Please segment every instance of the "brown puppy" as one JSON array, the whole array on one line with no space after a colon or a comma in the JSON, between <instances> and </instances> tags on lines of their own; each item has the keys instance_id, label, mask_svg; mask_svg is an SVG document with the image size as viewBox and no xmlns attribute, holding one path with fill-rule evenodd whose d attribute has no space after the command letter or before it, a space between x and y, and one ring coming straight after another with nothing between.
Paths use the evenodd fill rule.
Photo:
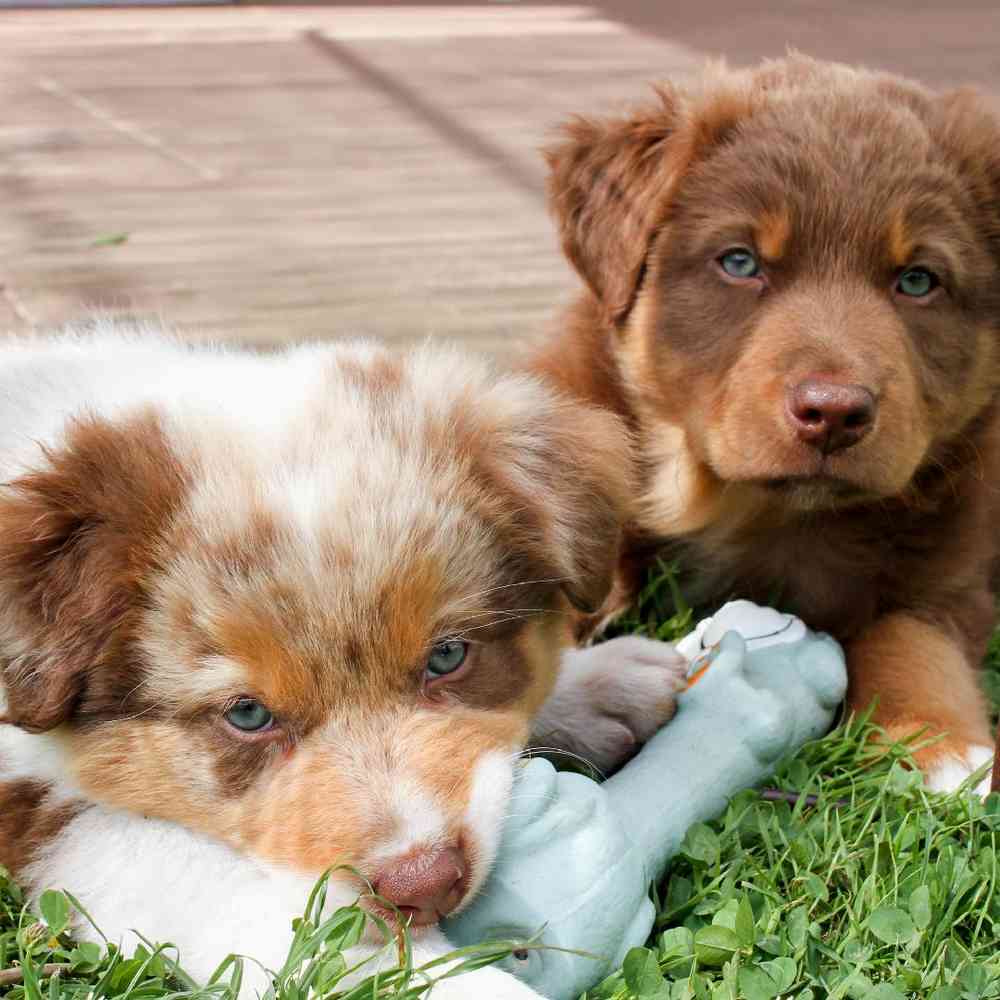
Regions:
<instances>
[{"instance_id":1,"label":"brown puppy","mask_svg":"<svg viewBox=\"0 0 1000 1000\"><path fill-rule=\"evenodd\" d=\"M990 757L991 736L976 671L995 617L990 583L996 567L1000 356L1000 125L968 91L939 96L901 79L793 56L742 74L714 68L695 87L659 87L656 101L626 117L573 120L550 153L550 197L566 252L588 287L533 365L572 393L619 411L634 428L643 487L633 510L632 553L665 546L682 557L691 598L712 606L733 595L783 605L846 644L851 678L850 707L861 710L878 696L876 719L896 738L923 728L947 737L917 755L936 786L951 786ZM618 600L631 594L625 563Z\"/></svg>"}]
</instances>

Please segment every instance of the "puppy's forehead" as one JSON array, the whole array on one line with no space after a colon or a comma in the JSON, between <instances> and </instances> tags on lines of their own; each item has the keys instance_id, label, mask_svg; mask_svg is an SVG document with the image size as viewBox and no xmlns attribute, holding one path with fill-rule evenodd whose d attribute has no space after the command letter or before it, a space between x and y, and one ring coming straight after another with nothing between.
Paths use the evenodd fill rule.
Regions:
<instances>
[{"instance_id":1,"label":"puppy's forehead","mask_svg":"<svg viewBox=\"0 0 1000 1000\"><path fill-rule=\"evenodd\" d=\"M928 243L941 245L941 253L954 255L972 236L961 209L963 194L955 171L948 166L945 151L938 147L927 124L908 106L871 93L859 84L857 90L840 93L790 92L765 100L733 133L729 140L692 168L689 184L682 184L677 202L697 214L700 206L712 206L700 221L704 229L754 239L767 258L795 255L800 262L817 258L847 262L852 255L867 263L884 257L901 267L906 253Z\"/></svg>"},{"instance_id":2,"label":"puppy's forehead","mask_svg":"<svg viewBox=\"0 0 1000 1000\"><path fill-rule=\"evenodd\" d=\"M415 663L433 640L496 585L495 560L488 531L454 511L438 509L433 496L400 470L396 482L403 485L396 502L378 493L379 502L366 505L338 492L335 485L317 495L300 495L290 503L285 494L265 495L251 517L234 519L227 534L188 551L181 569L188 590L182 597L190 622L205 651L265 671L256 680L279 674L288 690L308 690L335 674L339 692L361 678L379 676L386 682ZM356 477L357 489L365 489L365 477Z\"/></svg>"},{"instance_id":3,"label":"puppy's forehead","mask_svg":"<svg viewBox=\"0 0 1000 1000\"><path fill-rule=\"evenodd\" d=\"M476 474L474 457L494 415L485 386L449 358L406 364L384 352L352 353L328 365L322 392L312 393L286 433L202 451L202 476L192 491L190 510L158 596L168 627L186 638L188 657L229 689L240 666L251 690L302 709L326 709L332 701L411 683L413 672L434 640L502 618L512 606L544 603L533 583L542 573L508 549L497 515L503 505L495 487Z\"/></svg>"}]
</instances>

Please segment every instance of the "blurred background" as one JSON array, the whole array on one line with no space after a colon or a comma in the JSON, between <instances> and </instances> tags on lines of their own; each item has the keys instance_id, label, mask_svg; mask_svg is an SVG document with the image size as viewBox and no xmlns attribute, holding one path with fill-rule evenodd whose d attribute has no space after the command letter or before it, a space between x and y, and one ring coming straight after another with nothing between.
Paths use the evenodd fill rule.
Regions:
<instances>
[{"instance_id":1,"label":"blurred background","mask_svg":"<svg viewBox=\"0 0 1000 1000\"><path fill-rule=\"evenodd\" d=\"M894 70L940 87L969 83L1000 96L1000 1L935 3L907 0L832 3L819 0L610 0L588 4L499 2L287 5L68 5L59 0L0 2L0 328L24 331L70 320L93 309L159 315L193 338L238 339L265 347L288 339L372 335L403 341L439 334L499 355L542 328L575 286L546 216L541 145L567 113L615 109L646 94L648 81L689 74L711 55L741 66L796 46L806 53Z\"/></svg>"}]
</instances>

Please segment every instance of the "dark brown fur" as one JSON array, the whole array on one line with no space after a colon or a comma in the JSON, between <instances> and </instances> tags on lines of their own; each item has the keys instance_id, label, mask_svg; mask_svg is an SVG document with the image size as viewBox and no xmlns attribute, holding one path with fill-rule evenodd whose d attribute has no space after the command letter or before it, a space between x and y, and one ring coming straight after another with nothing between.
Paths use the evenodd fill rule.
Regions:
<instances>
[{"instance_id":1,"label":"dark brown fur","mask_svg":"<svg viewBox=\"0 0 1000 1000\"><path fill-rule=\"evenodd\" d=\"M78 803L73 804L65 803L54 805L48 801L48 785L28 780L0 782L0 862L11 871L18 871L30 864L39 850L85 807ZM2 773L2 760L0 760L0 773Z\"/></svg>"},{"instance_id":2,"label":"dark brown fur","mask_svg":"<svg viewBox=\"0 0 1000 1000\"><path fill-rule=\"evenodd\" d=\"M0 573L9 615L18 628L17 645L24 651L0 666L7 693L9 720L30 731L49 730L77 711L93 720L129 712L125 693L136 685L137 673L130 669L129 633L139 609L144 579L155 564L162 532L188 489L187 477L170 450L156 417L150 413L117 426L101 420L81 419L68 430L66 448L46 456L47 466L18 479L0 499Z\"/></svg>"},{"instance_id":3,"label":"dark brown fur","mask_svg":"<svg viewBox=\"0 0 1000 1000\"><path fill-rule=\"evenodd\" d=\"M642 483L617 600L634 594L634 563L663 549L682 555L690 598L709 607L735 595L785 606L846 643L854 709L879 696L878 720L895 736L926 726L950 737L922 755L924 764L990 738L985 707L974 673L992 627L1000 448L1000 126L973 94L936 95L898 78L792 57L745 74L715 71L690 89L661 88L656 102L623 119L573 121L549 155L551 201L567 254L589 287L567 316L559 336L536 356L534 366L567 390L622 414L637 435L636 463ZM875 429L855 446L825 456L796 439L784 409L789 388L814 376L865 386L879 403ZM942 289L920 303L897 291L897 275L917 265L941 275ZM733 280L722 271L718 260L732 246L750 247L762 262L762 278Z\"/></svg>"}]
</instances>

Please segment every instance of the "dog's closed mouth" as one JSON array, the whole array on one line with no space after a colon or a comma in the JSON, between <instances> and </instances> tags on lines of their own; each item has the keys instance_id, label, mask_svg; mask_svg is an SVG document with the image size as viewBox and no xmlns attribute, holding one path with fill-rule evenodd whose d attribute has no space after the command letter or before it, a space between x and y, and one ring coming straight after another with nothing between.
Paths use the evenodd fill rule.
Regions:
<instances>
[{"instance_id":1,"label":"dog's closed mouth","mask_svg":"<svg viewBox=\"0 0 1000 1000\"><path fill-rule=\"evenodd\" d=\"M453 912L458 904L439 908L428 909L408 905L386 906L376 899L363 897L361 901L361 906L374 916L383 920L393 929L404 925L409 929L415 931L425 927L434 926L443 918ZM464 901L464 891L457 903Z\"/></svg>"},{"instance_id":2,"label":"dog's closed mouth","mask_svg":"<svg viewBox=\"0 0 1000 1000\"><path fill-rule=\"evenodd\" d=\"M392 928L398 928L404 925L412 930L435 925L445 915L435 912L421 910L415 907L406 906L394 908L386 907L373 900L363 900L362 905L368 912L384 921Z\"/></svg>"}]
</instances>

